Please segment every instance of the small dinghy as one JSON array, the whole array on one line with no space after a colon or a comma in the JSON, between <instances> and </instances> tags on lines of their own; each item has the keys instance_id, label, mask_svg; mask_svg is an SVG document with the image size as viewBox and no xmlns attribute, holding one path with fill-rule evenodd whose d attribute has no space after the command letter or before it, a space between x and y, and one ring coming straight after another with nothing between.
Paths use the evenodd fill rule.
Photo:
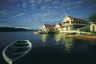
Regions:
<instances>
[{"instance_id":1,"label":"small dinghy","mask_svg":"<svg viewBox=\"0 0 96 64\"><path fill-rule=\"evenodd\" d=\"M32 49L32 45L30 41L28 40L19 40L17 41L16 41L12 43L5 47L5 48L2 53L3 56L6 62L8 62L8 64L12 64L12 62L17 60L24 56L26 54Z\"/></svg>"}]
</instances>

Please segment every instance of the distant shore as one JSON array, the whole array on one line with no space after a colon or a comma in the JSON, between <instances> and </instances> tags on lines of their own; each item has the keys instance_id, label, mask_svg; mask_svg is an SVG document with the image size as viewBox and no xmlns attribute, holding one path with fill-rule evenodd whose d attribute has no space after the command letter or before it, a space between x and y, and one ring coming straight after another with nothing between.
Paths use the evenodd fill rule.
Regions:
<instances>
[{"instance_id":1,"label":"distant shore","mask_svg":"<svg viewBox=\"0 0 96 64\"><path fill-rule=\"evenodd\" d=\"M24 31L37 31L35 30L29 30L24 28L20 28L10 27L0 27L0 32L15 32L19 31L17 32Z\"/></svg>"}]
</instances>

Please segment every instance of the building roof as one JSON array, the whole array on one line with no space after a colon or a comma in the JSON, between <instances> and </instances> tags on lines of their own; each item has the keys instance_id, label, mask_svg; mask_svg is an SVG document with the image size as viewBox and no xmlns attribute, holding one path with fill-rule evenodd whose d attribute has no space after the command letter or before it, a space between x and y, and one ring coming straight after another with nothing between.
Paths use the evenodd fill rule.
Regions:
<instances>
[{"instance_id":1,"label":"building roof","mask_svg":"<svg viewBox=\"0 0 96 64\"><path fill-rule=\"evenodd\" d=\"M96 24L96 21L92 22L95 24Z\"/></svg>"},{"instance_id":2,"label":"building roof","mask_svg":"<svg viewBox=\"0 0 96 64\"><path fill-rule=\"evenodd\" d=\"M66 16L72 19L78 20L82 20L85 21L83 19L70 16Z\"/></svg>"},{"instance_id":3,"label":"building roof","mask_svg":"<svg viewBox=\"0 0 96 64\"><path fill-rule=\"evenodd\" d=\"M56 24L44 24L46 28L50 29L55 28ZM62 23L59 23L58 24L61 28L62 26L63 28Z\"/></svg>"},{"instance_id":4,"label":"building roof","mask_svg":"<svg viewBox=\"0 0 96 64\"><path fill-rule=\"evenodd\" d=\"M62 23L59 23L58 24L61 28L62 26L63 28Z\"/></svg>"},{"instance_id":5,"label":"building roof","mask_svg":"<svg viewBox=\"0 0 96 64\"><path fill-rule=\"evenodd\" d=\"M46 28L50 29L55 27L55 24L44 24Z\"/></svg>"}]
</instances>

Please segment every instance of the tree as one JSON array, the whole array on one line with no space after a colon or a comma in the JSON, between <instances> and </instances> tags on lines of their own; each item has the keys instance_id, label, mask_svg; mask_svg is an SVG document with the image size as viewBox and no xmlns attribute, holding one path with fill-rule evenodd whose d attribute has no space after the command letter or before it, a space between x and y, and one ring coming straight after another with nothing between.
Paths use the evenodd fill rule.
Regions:
<instances>
[{"instance_id":1,"label":"tree","mask_svg":"<svg viewBox=\"0 0 96 64\"><path fill-rule=\"evenodd\" d=\"M94 14L93 14L89 17L89 21L93 21L92 22L96 21L96 13Z\"/></svg>"}]
</instances>

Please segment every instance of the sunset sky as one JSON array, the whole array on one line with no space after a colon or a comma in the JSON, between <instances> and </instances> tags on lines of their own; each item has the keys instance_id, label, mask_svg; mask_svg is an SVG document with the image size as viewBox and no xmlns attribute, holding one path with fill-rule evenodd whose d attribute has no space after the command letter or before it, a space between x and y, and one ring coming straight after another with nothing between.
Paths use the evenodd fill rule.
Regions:
<instances>
[{"instance_id":1,"label":"sunset sky","mask_svg":"<svg viewBox=\"0 0 96 64\"><path fill-rule=\"evenodd\" d=\"M96 12L96 0L0 0L0 26L4 26L17 27L23 27L31 29L37 29L44 23L52 23L61 22L65 16L66 14L70 16L77 17L81 18L86 19L92 14Z\"/></svg>"}]
</instances>

